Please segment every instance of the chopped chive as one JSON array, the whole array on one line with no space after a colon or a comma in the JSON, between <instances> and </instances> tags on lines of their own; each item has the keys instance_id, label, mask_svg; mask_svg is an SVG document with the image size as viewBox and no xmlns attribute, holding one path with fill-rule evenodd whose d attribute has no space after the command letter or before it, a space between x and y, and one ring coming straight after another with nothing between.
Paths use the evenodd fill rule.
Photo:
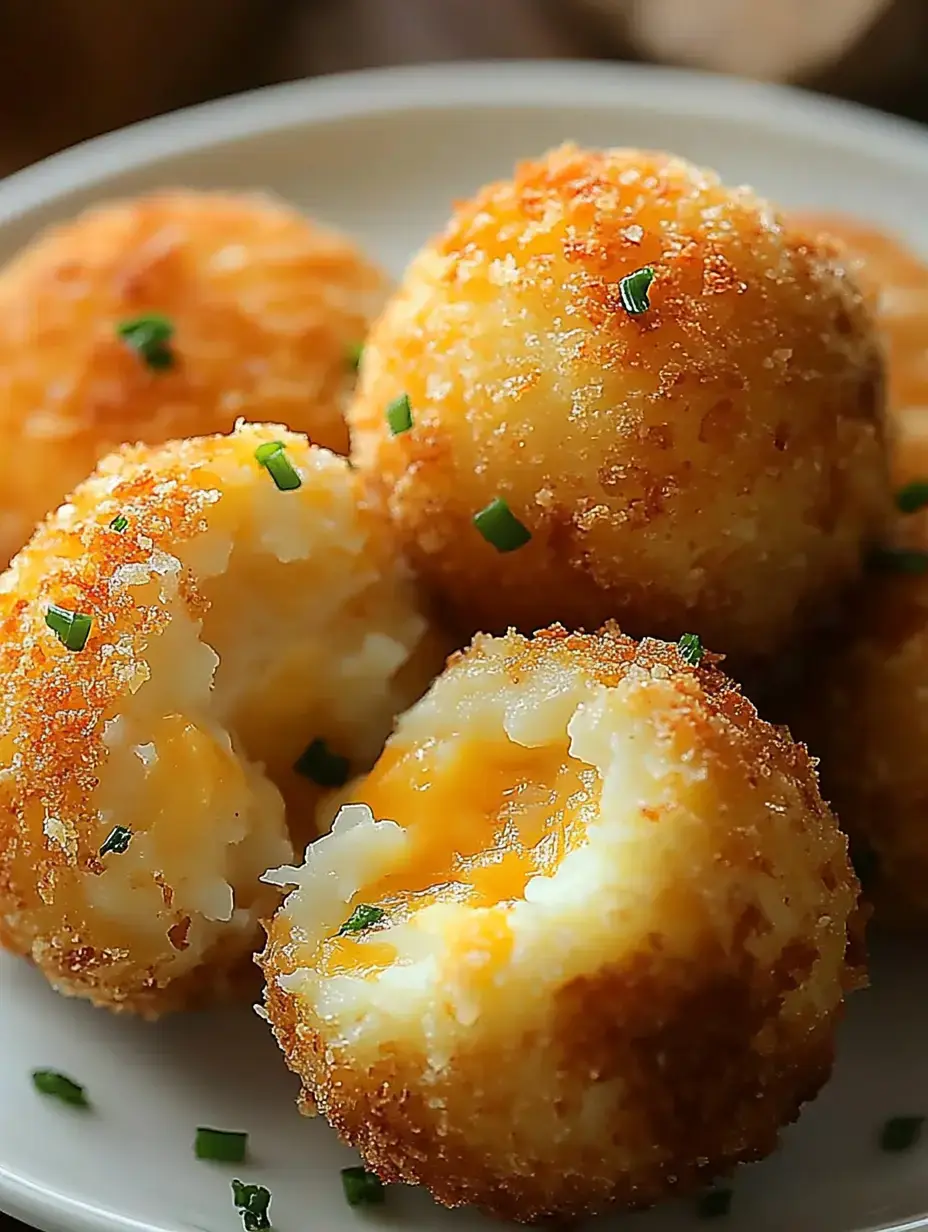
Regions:
<instances>
[{"instance_id":1,"label":"chopped chive","mask_svg":"<svg viewBox=\"0 0 928 1232\"><path fill-rule=\"evenodd\" d=\"M112 830L99 850L99 854L101 857L111 852L121 854L127 850L131 839L131 832L128 828L116 825Z\"/></svg>"},{"instance_id":2,"label":"chopped chive","mask_svg":"<svg viewBox=\"0 0 928 1232\"><path fill-rule=\"evenodd\" d=\"M262 443L255 451L255 457L259 464L268 470L278 489L285 491L295 490L301 487L302 481L296 469L287 456L284 443L279 441Z\"/></svg>"},{"instance_id":3,"label":"chopped chive","mask_svg":"<svg viewBox=\"0 0 928 1232\"><path fill-rule=\"evenodd\" d=\"M717 1188L708 1191L699 1200L697 1207L697 1213L699 1218L712 1218L725 1216L729 1214L732 1200L732 1190L727 1188Z\"/></svg>"},{"instance_id":4,"label":"chopped chive","mask_svg":"<svg viewBox=\"0 0 928 1232\"><path fill-rule=\"evenodd\" d=\"M392 401L388 406L385 413L386 420L392 436L396 436L409 430L413 425L413 420L410 401L408 395L404 393Z\"/></svg>"},{"instance_id":5,"label":"chopped chive","mask_svg":"<svg viewBox=\"0 0 928 1232\"><path fill-rule=\"evenodd\" d=\"M364 344L360 342L349 344L346 353L346 361L350 369L357 372L359 368L364 348Z\"/></svg>"},{"instance_id":6,"label":"chopped chive","mask_svg":"<svg viewBox=\"0 0 928 1232\"><path fill-rule=\"evenodd\" d=\"M344 786L349 776L350 763L347 758L331 751L323 738L315 738L294 764L294 769L300 774L316 782L319 786L332 788Z\"/></svg>"},{"instance_id":7,"label":"chopped chive","mask_svg":"<svg viewBox=\"0 0 928 1232\"><path fill-rule=\"evenodd\" d=\"M704 648L700 638L697 634L685 633L679 639L677 646L681 659L690 666L695 667L699 666L704 655Z\"/></svg>"},{"instance_id":8,"label":"chopped chive","mask_svg":"<svg viewBox=\"0 0 928 1232\"><path fill-rule=\"evenodd\" d=\"M501 553L512 552L522 547L532 539L531 531L512 513L505 499L497 497L473 518L474 524L484 539Z\"/></svg>"},{"instance_id":9,"label":"chopped chive","mask_svg":"<svg viewBox=\"0 0 928 1232\"><path fill-rule=\"evenodd\" d=\"M47 609L44 622L56 635L61 643L69 650L76 652L84 650L92 625L92 616L72 611L50 603Z\"/></svg>"},{"instance_id":10,"label":"chopped chive","mask_svg":"<svg viewBox=\"0 0 928 1232\"><path fill-rule=\"evenodd\" d=\"M89 1104L84 1087L63 1074L53 1070L34 1070L31 1075L33 1084L36 1090L43 1094L56 1098L72 1106L86 1108Z\"/></svg>"},{"instance_id":11,"label":"chopped chive","mask_svg":"<svg viewBox=\"0 0 928 1232\"><path fill-rule=\"evenodd\" d=\"M928 572L928 552L912 549L890 548L882 548L875 552L872 558L873 566L883 572L910 575L921 575Z\"/></svg>"},{"instance_id":12,"label":"chopped chive","mask_svg":"<svg viewBox=\"0 0 928 1232\"><path fill-rule=\"evenodd\" d=\"M149 369L156 372L165 371L174 366L175 357L170 345L174 332L174 327L171 321L162 314L151 313L124 321L117 326L117 334L129 347L137 352Z\"/></svg>"},{"instance_id":13,"label":"chopped chive","mask_svg":"<svg viewBox=\"0 0 928 1232\"><path fill-rule=\"evenodd\" d=\"M882 1129L880 1137L880 1148L886 1152L901 1152L911 1149L919 1140L925 1118L921 1116L897 1116L887 1120Z\"/></svg>"},{"instance_id":14,"label":"chopped chive","mask_svg":"<svg viewBox=\"0 0 928 1232\"><path fill-rule=\"evenodd\" d=\"M648 265L622 278L619 283L619 294L623 308L631 315L640 315L647 311L650 307L648 292L654 278L654 269Z\"/></svg>"},{"instance_id":15,"label":"chopped chive","mask_svg":"<svg viewBox=\"0 0 928 1232\"><path fill-rule=\"evenodd\" d=\"M338 931L337 936L356 934L364 931L383 921L386 917L386 911L376 906L365 904L359 904L354 909L352 913Z\"/></svg>"},{"instance_id":16,"label":"chopped chive","mask_svg":"<svg viewBox=\"0 0 928 1232\"><path fill-rule=\"evenodd\" d=\"M910 514L918 511L928 505L928 480L915 480L902 487L896 494L896 504L899 511L905 514Z\"/></svg>"},{"instance_id":17,"label":"chopped chive","mask_svg":"<svg viewBox=\"0 0 928 1232\"><path fill-rule=\"evenodd\" d=\"M385 1199L385 1189L383 1184L375 1174L359 1166L342 1169L341 1176L344 1195L349 1206L356 1207L382 1204Z\"/></svg>"},{"instance_id":18,"label":"chopped chive","mask_svg":"<svg viewBox=\"0 0 928 1232\"><path fill-rule=\"evenodd\" d=\"M117 532L122 532L128 527L128 520L124 515L120 514L113 518L109 525L111 529Z\"/></svg>"},{"instance_id":19,"label":"chopped chive","mask_svg":"<svg viewBox=\"0 0 928 1232\"><path fill-rule=\"evenodd\" d=\"M245 1232L260 1232L271 1227L268 1212L271 1196L269 1190L263 1186L244 1183L234 1179L231 1183L234 1204L241 1214Z\"/></svg>"},{"instance_id":20,"label":"chopped chive","mask_svg":"<svg viewBox=\"0 0 928 1232\"><path fill-rule=\"evenodd\" d=\"M195 1154L198 1159L230 1163L244 1163L246 1153L248 1134L244 1132L218 1130L206 1127L197 1127L194 1148Z\"/></svg>"}]
</instances>

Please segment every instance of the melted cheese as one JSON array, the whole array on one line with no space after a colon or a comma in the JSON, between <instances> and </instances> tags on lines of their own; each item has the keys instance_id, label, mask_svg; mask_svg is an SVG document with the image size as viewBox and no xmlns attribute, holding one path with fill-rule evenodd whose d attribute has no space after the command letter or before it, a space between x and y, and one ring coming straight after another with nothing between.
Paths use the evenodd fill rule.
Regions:
<instances>
[{"instance_id":1,"label":"melted cheese","mask_svg":"<svg viewBox=\"0 0 928 1232\"><path fill-rule=\"evenodd\" d=\"M472 965L492 967L504 960L512 946L504 907L521 898L531 877L553 874L566 854L584 840L588 821L599 804L600 780L596 769L568 756L565 743L529 749L508 741L460 740L452 744L430 741L415 747L390 747L353 797L369 806L376 818L393 820L404 827L412 843L401 867L358 889L347 909L363 903L383 908L389 925L408 919L415 911L440 901L459 901L476 908L501 908L475 913L451 947ZM393 962L397 953L376 927L366 933L329 938L323 945L320 964L327 974L367 975Z\"/></svg>"}]
</instances>

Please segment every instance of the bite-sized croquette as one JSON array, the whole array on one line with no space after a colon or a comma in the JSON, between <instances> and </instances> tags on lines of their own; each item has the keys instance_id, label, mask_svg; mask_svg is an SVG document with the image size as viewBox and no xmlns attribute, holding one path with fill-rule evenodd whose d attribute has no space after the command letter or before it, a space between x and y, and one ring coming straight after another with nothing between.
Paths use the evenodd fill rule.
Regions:
<instances>
[{"instance_id":1,"label":"bite-sized croquette","mask_svg":"<svg viewBox=\"0 0 928 1232\"><path fill-rule=\"evenodd\" d=\"M900 514L889 546L876 559L871 573L848 614L845 628L827 641L801 693L794 698L791 725L820 759L823 788L851 839L852 850L867 896L873 900L875 924L901 930L928 931L928 598L928 423L907 413L899 420L895 462L901 504L914 511Z\"/></svg>"},{"instance_id":2,"label":"bite-sized croquette","mask_svg":"<svg viewBox=\"0 0 928 1232\"><path fill-rule=\"evenodd\" d=\"M305 1111L320 1110L384 1181L421 1183L446 1205L469 1203L517 1220L579 1216L613 1205L639 1207L773 1149L779 1131L830 1074L835 1023L845 992L859 982L857 884L847 860L846 841L820 796L811 760L781 729L774 729L713 665L658 641L635 642L609 627L598 635L567 634L556 627L533 638L479 636L400 722L375 769L355 785L331 832L309 848L305 865L267 875L295 888L273 920L264 957L268 1015L290 1065L303 1081Z\"/></svg>"},{"instance_id":3,"label":"bite-sized croquette","mask_svg":"<svg viewBox=\"0 0 928 1232\"><path fill-rule=\"evenodd\" d=\"M160 443L170 439L230 430L239 417L282 423L341 453L348 448L342 405L353 383L352 353L386 294L384 278L349 240L319 227L285 205L264 197L173 191L99 207L42 236L0 272L0 438L6 442L0 453L0 565L27 540L37 522L91 471L99 458L124 442ZM153 314L161 335L146 346Z\"/></svg>"},{"instance_id":4,"label":"bite-sized croquette","mask_svg":"<svg viewBox=\"0 0 928 1232\"><path fill-rule=\"evenodd\" d=\"M305 844L311 804L350 767L372 765L398 711L418 697L441 662L385 539L383 520L359 496L357 478L346 462L280 426L240 426L233 434L124 450L107 460L37 532L0 581L0 942L32 960L59 991L150 1016L233 993L258 941L258 921L276 906L276 892L258 883L261 873ZM299 804L289 831L281 791ZM298 758L315 782L291 771Z\"/></svg>"},{"instance_id":5,"label":"bite-sized croquette","mask_svg":"<svg viewBox=\"0 0 928 1232\"><path fill-rule=\"evenodd\" d=\"M796 224L819 234L826 234L842 246L842 258L861 287L873 300L876 319L887 355L887 406L893 414L913 413L928 418L928 264L895 237L871 226L841 215L812 213L795 215Z\"/></svg>"},{"instance_id":6,"label":"bite-sized croquette","mask_svg":"<svg viewBox=\"0 0 928 1232\"><path fill-rule=\"evenodd\" d=\"M513 179L490 185L458 207L444 233L420 251L372 332L349 416L356 460L387 493L392 517L415 566L465 628L498 631L513 623L527 633L554 620L590 629L615 616L627 632L676 638L690 628L736 660L761 657L784 645L858 573L862 546L878 534L889 505L882 431L882 370L873 323L861 296L828 247L792 230L769 204L676 157L630 150L592 152L566 147L518 167ZM384 412L399 396L407 397L412 425L398 432ZM483 510L491 526L474 525Z\"/></svg>"}]
</instances>

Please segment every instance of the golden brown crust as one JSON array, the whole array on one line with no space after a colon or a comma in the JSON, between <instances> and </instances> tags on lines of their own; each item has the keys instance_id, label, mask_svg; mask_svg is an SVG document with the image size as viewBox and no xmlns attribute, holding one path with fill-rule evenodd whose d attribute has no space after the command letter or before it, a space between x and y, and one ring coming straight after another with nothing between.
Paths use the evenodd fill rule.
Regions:
<instances>
[{"instance_id":1,"label":"golden brown crust","mask_svg":"<svg viewBox=\"0 0 928 1232\"><path fill-rule=\"evenodd\" d=\"M350 418L356 458L387 495L405 549L467 633L515 625L528 632L557 619L569 627L594 627L615 616L630 633L675 637L692 627L718 649L742 659L771 652L825 606L858 571L861 542L876 536L889 508L882 431L882 365L868 310L829 246L788 228L767 204L669 156L631 151L586 152L569 146L517 168L514 179L490 185L458 208L445 232L419 255L370 337ZM521 550L501 556L475 533L472 516L500 495L534 536ZM623 276L648 264L656 270L647 314L633 317L622 308L617 287ZM413 409L413 428L393 438L385 425L384 408L405 391Z\"/></svg>"},{"instance_id":2,"label":"golden brown crust","mask_svg":"<svg viewBox=\"0 0 928 1232\"><path fill-rule=\"evenodd\" d=\"M0 429L7 441L0 470L0 556L4 564L50 508L89 473L99 458L126 440L158 443L174 438L229 431L238 417L286 424L341 453L348 447L341 406L353 379L347 353L362 337L385 292L385 279L350 242L313 224L288 207L262 197L174 191L103 206L42 236L0 272ZM164 313L173 322L175 366L154 374L116 335L118 323L148 312Z\"/></svg>"},{"instance_id":3,"label":"golden brown crust","mask_svg":"<svg viewBox=\"0 0 928 1232\"><path fill-rule=\"evenodd\" d=\"M683 852L680 872L654 884L645 916L618 911L611 954L594 947L596 919L617 908L584 883L594 920L575 925L590 957L587 971L557 982L564 958L555 942L536 982L547 991L530 1014L501 973L466 1029L442 1028L442 1009L452 992L438 988L424 1025L380 1032L372 1023L387 994L371 999L370 1019L352 1011L348 1033L339 1033L337 1000L320 1011L292 977L300 908L286 904L272 922L264 963L268 1015L289 1064L303 1082L305 1112L320 1111L385 1181L422 1184L445 1205L475 1204L495 1215L524 1222L583 1217L611 1207L644 1207L670 1194L692 1192L709 1178L774 1150L778 1133L817 1092L830 1073L842 996L864 982L856 881L848 865L846 842L820 795L809 754L783 730L770 727L707 655L699 669L684 664L677 647L649 640L637 643L611 626L595 636L548 629L529 641L512 634L501 642L483 636L449 664L448 675L495 662L509 686L530 681L537 670L574 666L608 689L635 681L641 702L629 701L638 752L654 775L657 761L673 763L667 783L699 781L706 785L687 805L657 791L657 807L639 805L659 844L666 826ZM631 848L638 894L644 872Z\"/></svg>"}]
</instances>

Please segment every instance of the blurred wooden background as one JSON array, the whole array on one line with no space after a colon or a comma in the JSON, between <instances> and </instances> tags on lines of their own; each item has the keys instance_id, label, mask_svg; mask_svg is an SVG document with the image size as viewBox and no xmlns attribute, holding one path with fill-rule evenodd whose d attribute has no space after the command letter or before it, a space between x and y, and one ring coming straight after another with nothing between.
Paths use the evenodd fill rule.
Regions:
<instances>
[{"instance_id":1,"label":"blurred wooden background","mask_svg":"<svg viewBox=\"0 0 928 1232\"><path fill-rule=\"evenodd\" d=\"M0 175L80 140L166 110L271 82L379 64L486 57L548 57L649 58L647 19L658 0L158 0L154 5L122 0L0 0ZM928 0L779 0L771 8L769 0L659 0L669 22L676 12L713 12L720 33L692 57L699 63L716 56L726 66L739 64L739 37L749 67L751 39L771 37L762 14L796 7L820 28L832 9L836 23L841 9L872 5L873 18L833 62L803 76L803 83L928 120L928 95L923 68L928 47ZM679 49L667 39L670 59ZM732 44L722 54L720 37Z\"/></svg>"}]
</instances>

